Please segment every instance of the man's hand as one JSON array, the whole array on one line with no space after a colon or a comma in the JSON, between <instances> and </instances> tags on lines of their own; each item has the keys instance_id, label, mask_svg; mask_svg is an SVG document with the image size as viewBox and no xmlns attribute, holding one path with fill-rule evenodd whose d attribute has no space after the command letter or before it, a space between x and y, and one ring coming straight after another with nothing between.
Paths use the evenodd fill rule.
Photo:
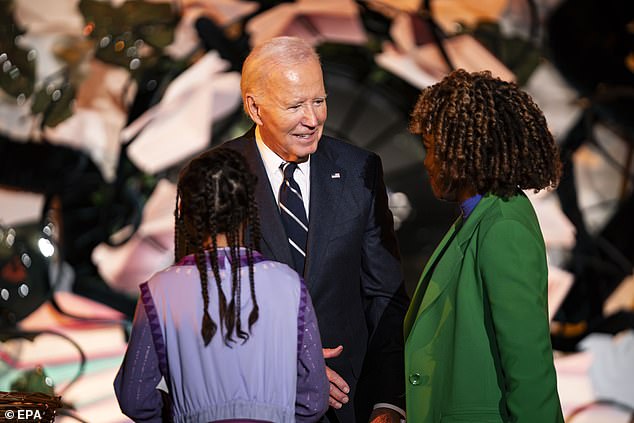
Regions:
<instances>
[{"instance_id":1,"label":"man's hand","mask_svg":"<svg viewBox=\"0 0 634 423\"><path fill-rule=\"evenodd\" d=\"M334 371L327 366L326 367L326 371L327 377L330 383L330 390L329 405L334 408L339 409L350 400L347 395L351 390L345 380ZM343 350L343 346L341 344L335 348L323 348L323 354L325 359L337 357L340 355Z\"/></svg>"},{"instance_id":2,"label":"man's hand","mask_svg":"<svg viewBox=\"0 0 634 423\"><path fill-rule=\"evenodd\" d=\"M373 410L373 411L370 417L370 423L400 423L402 416L397 412L389 408L377 408Z\"/></svg>"}]
</instances>

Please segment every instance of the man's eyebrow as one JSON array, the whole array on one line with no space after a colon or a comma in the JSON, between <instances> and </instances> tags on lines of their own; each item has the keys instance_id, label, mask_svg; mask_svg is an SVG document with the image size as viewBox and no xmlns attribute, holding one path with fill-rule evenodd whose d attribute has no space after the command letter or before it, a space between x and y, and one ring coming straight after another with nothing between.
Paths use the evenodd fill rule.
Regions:
<instances>
[{"instance_id":1,"label":"man's eyebrow","mask_svg":"<svg viewBox=\"0 0 634 423\"><path fill-rule=\"evenodd\" d=\"M297 104L302 103L307 101L311 101L317 99L326 99L328 94L324 93L323 95L319 95L311 98L303 97L298 97L290 99L286 102L286 103L290 105L293 104Z\"/></svg>"}]
</instances>

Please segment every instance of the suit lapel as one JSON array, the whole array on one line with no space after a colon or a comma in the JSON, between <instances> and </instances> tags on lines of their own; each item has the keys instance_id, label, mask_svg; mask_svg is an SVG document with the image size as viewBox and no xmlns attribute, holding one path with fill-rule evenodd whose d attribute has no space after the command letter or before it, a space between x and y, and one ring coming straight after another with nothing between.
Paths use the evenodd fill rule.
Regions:
<instances>
[{"instance_id":1,"label":"suit lapel","mask_svg":"<svg viewBox=\"0 0 634 423\"><path fill-rule=\"evenodd\" d=\"M310 199L309 228L307 244L307 259L304 275L309 287L320 267L337 213L337 209L341 196L346 177L345 171L335 163L335 157L330 157L326 152L325 140L321 139L318 150L311 156L310 171Z\"/></svg>"},{"instance_id":2,"label":"suit lapel","mask_svg":"<svg viewBox=\"0 0 634 423\"><path fill-rule=\"evenodd\" d=\"M258 178L255 193L256 200L258 204L260 217L262 241L272 254L271 259L288 264L289 266L293 267L293 261L289 244L287 240L278 207L276 203L270 183L252 131L244 136L250 141L245 144L244 154L251 169Z\"/></svg>"}]
</instances>

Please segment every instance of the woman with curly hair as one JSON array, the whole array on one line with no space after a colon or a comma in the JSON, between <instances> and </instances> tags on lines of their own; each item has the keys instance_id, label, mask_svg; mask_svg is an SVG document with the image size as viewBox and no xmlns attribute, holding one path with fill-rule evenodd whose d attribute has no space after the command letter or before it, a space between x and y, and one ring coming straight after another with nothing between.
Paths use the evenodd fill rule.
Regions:
<instances>
[{"instance_id":1,"label":"woman with curly hair","mask_svg":"<svg viewBox=\"0 0 634 423\"><path fill-rule=\"evenodd\" d=\"M201 154L190 161L179 173L175 215L175 264L156 274L147 282L140 285L141 292L125 357L115 381L115 390L122 411L136 422L159 422L170 419L176 422L310 422L319 420L328 406L329 389L317 323L310 296L300 276L286 265L265 259L257 250L260 237L258 213L254 195L256 180L243 157L233 150L218 148Z\"/></svg>"},{"instance_id":2,"label":"woman with curly hair","mask_svg":"<svg viewBox=\"0 0 634 423\"><path fill-rule=\"evenodd\" d=\"M522 190L538 190L556 187L561 173L558 150L542 113L530 96L515 85L493 77L489 72L470 73L459 69L423 91L411 115L410 131L421 135L426 151L424 163L434 195L440 199L459 202L462 213L432 254L423 272L404 323L406 376L408 380L406 390L408 421L419 423L478 422L559 423L563 420L557 389L550 338L547 302L547 265L544 242L535 212Z\"/></svg>"}]
</instances>

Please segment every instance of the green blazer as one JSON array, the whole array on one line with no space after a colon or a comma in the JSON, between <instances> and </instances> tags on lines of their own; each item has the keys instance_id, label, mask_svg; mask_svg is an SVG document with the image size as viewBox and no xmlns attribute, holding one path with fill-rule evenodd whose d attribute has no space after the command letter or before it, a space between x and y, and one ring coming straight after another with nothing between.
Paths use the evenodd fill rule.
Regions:
<instances>
[{"instance_id":1,"label":"green blazer","mask_svg":"<svg viewBox=\"0 0 634 423\"><path fill-rule=\"evenodd\" d=\"M407 420L412 423L464 422L564 423L557 391L549 329L547 305L547 267L544 243L536 216L529 200L522 192L506 200L492 195L484 196L465 222L460 217L450 229L429 260L423 272L404 322Z\"/></svg>"}]
</instances>

